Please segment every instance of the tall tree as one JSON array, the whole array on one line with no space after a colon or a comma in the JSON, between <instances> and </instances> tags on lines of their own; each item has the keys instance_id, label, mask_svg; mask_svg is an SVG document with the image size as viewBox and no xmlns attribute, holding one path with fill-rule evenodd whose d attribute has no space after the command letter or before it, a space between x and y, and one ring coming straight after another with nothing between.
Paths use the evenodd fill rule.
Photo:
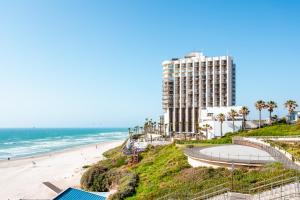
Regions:
<instances>
[{"instance_id":1,"label":"tall tree","mask_svg":"<svg viewBox=\"0 0 300 200\"><path fill-rule=\"evenodd\" d=\"M269 122L271 126L273 120L272 119L272 114L274 110L274 109L278 107L276 102L272 101L270 101L266 103L266 108L268 109L269 113L269 120L271 122Z\"/></svg>"},{"instance_id":2,"label":"tall tree","mask_svg":"<svg viewBox=\"0 0 300 200\"><path fill-rule=\"evenodd\" d=\"M204 124L202 130L204 130L206 133L206 138L208 138L208 131L212 129L212 127L208 124Z\"/></svg>"},{"instance_id":3,"label":"tall tree","mask_svg":"<svg viewBox=\"0 0 300 200\"><path fill-rule=\"evenodd\" d=\"M232 109L231 109L229 113L228 111L228 117L232 120L233 126L233 132L235 132L235 120L238 115L238 112L236 110Z\"/></svg>"},{"instance_id":4,"label":"tall tree","mask_svg":"<svg viewBox=\"0 0 300 200\"><path fill-rule=\"evenodd\" d=\"M147 118L145 119L144 128L144 134L147 134L149 127L149 119Z\"/></svg>"},{"instance_id":5,"label":"tall tree","mask_svg":"<svg viewBox=\"0 0 300 200\"><path fill-rule=\"evenodd\" d=\"M153 133L157 134L156 133L157 129L157 122L153 122Z\"/></svg>"},{"instance_id":6,"label":"tall tree","mask_svg":"<svg viewBox=\"0 0 300 200\"><path fill-rule=\"evenodd\" d=\"M241 114L243 118L242 127L243 130L245 130L246 126L246 117L249 115L250 111L248 108L249 107L244 106L239 110L239 114Z\"/></svg>"},{"instance_id":7,"label":"tall tree","mask_svg":"<svg viewBox=\"0 0 300 200\"><path fill-rule=\"evenodd\" d=\"M149 123L149 119L147 117L145 120L144 126L143 130L144 128L144 132L143 135L144 133L146 140L148 137Z\"/></svg>"},{"instance_id":8,"label":"tall tree","mask_svg":"<svg viewBox=\"0 0 300 200\"><path fill-rule=\"evenodd\" d=\"M262 100L260 100L256 102L255 105L256 108L259 112L259 128L261 128L261 113L264 108L266 108L266 105L264 101Z\"/></svg>"},{"instance_id":9,"label":"tall tree","mask_svg":"<svg viewBox=\"0 0 300 200\"><path fill-rule=\"evenodd\" d=\"M141 125L139 128L141 133L143 133L143 127Z\"/></svg>"},{"instance_id":10,"label":"tall tree","mask_svg":"<svg viewBox=\"0 0 300 200\"><path fill-rule=\"evenodd\" d=\"M298 108L298 103L297 105L296 101L292 100L289 100L285 102L284 106L288 109L288 113L289 121L291 121L291 116L292 112L296 109L297 106Z\"/></svg>"},{"instance_id":11,"label":"tall tree","mask_svg":"<svg viewBox=\"0 0 300 200\"><path fill-rule=\"evenodd\" d=\"M221 123L220 124L221 138L223 135L223 122L224 122L226 117L224 117L226 116L222 113L221 113L216 116L217 120Z\"/></svg>"},{"instance_id":12,"label":"tall tree","mask_svg":"<svg viewBox=\"0 0 300 200\"><path fill-rule=\"evenodd\" d=\"M195 128L196 136L196 140L199 140L200 136L200 133L199 133L201 129L200 128L199 124L197 123L195 123Z\"/></svg>"}]
</instances>

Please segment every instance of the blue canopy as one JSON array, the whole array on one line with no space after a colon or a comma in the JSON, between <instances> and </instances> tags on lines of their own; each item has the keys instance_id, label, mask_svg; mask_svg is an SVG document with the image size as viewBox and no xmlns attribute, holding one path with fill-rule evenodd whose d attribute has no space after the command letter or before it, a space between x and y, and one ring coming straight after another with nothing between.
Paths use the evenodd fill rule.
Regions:
<instances>
[{"instance_id":1,"label":"blue canopy","mask_svg":"<svg viewBox=\"0 0 300 200\"><path fill-rule=\"evenodd\" d=\"M73 188L68 188L68 189L59 194L58 196L53 199L54 200L106 200L106 198L102 196L89 192L88 192L81 190Z\"/></svg>"}]
</instances>

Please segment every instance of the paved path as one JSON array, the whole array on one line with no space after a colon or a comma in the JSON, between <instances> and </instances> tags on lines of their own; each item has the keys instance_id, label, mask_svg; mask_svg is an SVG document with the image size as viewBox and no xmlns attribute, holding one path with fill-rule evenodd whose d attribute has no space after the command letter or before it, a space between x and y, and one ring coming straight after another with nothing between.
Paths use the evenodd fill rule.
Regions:
<instances>
[{"instance_id":1,"label":"paved path","mask_svg":"<svg viewBox=\"0 0 300 200\"><path fill-rule=\"evenodd\" d=\"M185 150L185 154L189 157L196 159L202 160L222 162L229 163L252 164L265 164L270 163L276 161L269 154L261 150L254 148L245 146L237 145L221 145L223 146L205 147L201 147L189 148Z\"/></svg>"},{"instance_id":2,"label":"paved path","mask_svg":"<svg viewBox=\"0 0 300 200\"><path fill-rule=\"evenodd\" d=\"M300 164L292 159L292 155L285 151L272 146L268 143L267 143L260 138L250 137L243 137L235 136L237 137L233 137L233 143L236 144L244 145L254 147L263 150L267 152L274 157L277 161L282 163L286 168L291 169L295 169L300 171Z\"/></svg>"}]
</instances>

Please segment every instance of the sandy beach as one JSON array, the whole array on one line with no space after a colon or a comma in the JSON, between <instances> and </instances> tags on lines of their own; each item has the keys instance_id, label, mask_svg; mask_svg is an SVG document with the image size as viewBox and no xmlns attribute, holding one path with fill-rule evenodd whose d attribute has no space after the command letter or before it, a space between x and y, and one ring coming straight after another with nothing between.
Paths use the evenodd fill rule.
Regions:
<instances>
[{"instance_id":1,"label":"sandy beach","mask_svg":"<svg viewBox=\"0 0 300 200\"><path fill-rule=\"evenodd\" d=\"M108 142L97 144L97 149L95 144L81 147L78 147L55 153L35 157L6 161L0 161L0 193L1 199L17 200L18 199L50 199L56 196L56 193L42 183L45 182L50 182L61 189L65 189L69 187L80 187L80 178L84 171L83 166L86 165L92 164L104 158L102 153L121 144L123 141L115 141L113 142Z\"/></svg>"}]
</instances>

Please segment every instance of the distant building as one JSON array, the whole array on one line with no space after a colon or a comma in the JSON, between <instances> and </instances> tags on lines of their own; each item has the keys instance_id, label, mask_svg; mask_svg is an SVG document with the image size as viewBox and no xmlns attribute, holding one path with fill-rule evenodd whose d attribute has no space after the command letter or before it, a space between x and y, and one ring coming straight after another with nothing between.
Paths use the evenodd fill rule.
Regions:
<instances>
[{"instance_id":1,"label":"distant building","mask_svg":"<svg viewBox=\"0 0 300 200\"><path fill-rule=\"evenodd\" d=\"M195 133L196 127L201 121L201 110L211 107L221 107L234 106L236 102L235 80L236 67L233 61L233 58L229 56L224 56L208 57L199 52L193 52L182 58L175 58L163 62L163 97L164 123L165 131L167 135L185 132L188 133Z\"/></svg>"},{"instance_id":2,"label":"distant building","mask_svg":"<svg viewBox=\"0 0 300 200\"><path fill-rule=\"evenodd\" d=\"M238 114L239 110L243 107L239 106L232 106L228 107L210 107L201 110L200 128L204 126L206 124L210 125L211 129L209 131L208 129L208 134L207 138L210 139L212 138L221 136L221 123L217 120L216 116L222 112L225 116L225 120L222 125L222 129L223 135L224 135L229 132L233 132L233 124L232 120L228 117L228 111L229 113L232 109L235 110ZM241 130L242 126L242 122L243 118L240 114L235 118L234 127L235 131ZM203 131L202 132L205 136L206 132L207 131Z\"/></svg>"},{"instance_id":3,"label":"distant building","mask_svg":"<svg viewBox=\"0 0 300 200\"><path fill-rule=\"evenodd\" d=\"M292 121L290 122L298 122L296 121L300 120L300 111L293 111L289 117L291 118L288 118Z\"/></svg>"}]
</instances>

